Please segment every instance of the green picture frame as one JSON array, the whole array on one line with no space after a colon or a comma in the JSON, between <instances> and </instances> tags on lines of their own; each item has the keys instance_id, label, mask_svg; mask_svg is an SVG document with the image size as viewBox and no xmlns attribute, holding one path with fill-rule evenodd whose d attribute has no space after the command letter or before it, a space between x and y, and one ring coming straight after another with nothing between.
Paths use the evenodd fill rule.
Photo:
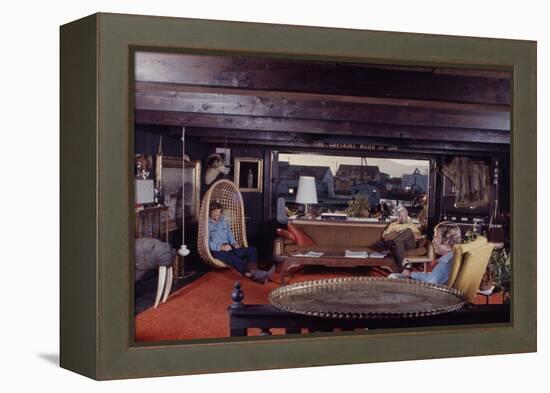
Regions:
<instances>
[{"instance_id":1,"label":"green picture frame","mask_svg":"<svg viewBox=\"0 0 550 393\"><path fill-rule=\"evenodd\" d=\"M536 42L527 41L279 25L98 13L61 27L61 172L60 363L62 367L98 380L265 369L528 352L537 351L536 249ZM131 53L137 48L159 48L190 53L252 55L294 59L388 63L400 65L434 65L511 71L513 92L511 162L511 225L513 276L512 284L511 323L501 324L370 331L361 334L337 333L294 336L232 338L140 345L133 342L133 226L131 201L133 197L133 98L130 94L133 68ZM413 338L415 351L410 351Z\"/></svg>"}]
</instances>

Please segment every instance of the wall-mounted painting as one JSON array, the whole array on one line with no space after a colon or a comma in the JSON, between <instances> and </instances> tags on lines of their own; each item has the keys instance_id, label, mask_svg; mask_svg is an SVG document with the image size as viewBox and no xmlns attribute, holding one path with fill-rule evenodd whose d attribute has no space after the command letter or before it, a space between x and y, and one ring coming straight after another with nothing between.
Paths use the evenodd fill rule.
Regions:
<instances>
[{"instance_id":1,"label":"wall-mounted painting","mask_svg":"<svg viewBox=\"0 0 550 393\"><path fill-rule=\"evenodd\" d=\"M244 157L240 158L235 158L235 164L234 181L242 192L262 192L263 166L263 160L259 158L247 158Z\"/></svg>"},{"instance_id":2,"label":"wall-mounted painting","mask_svg":"<svg viewBox=\"0 0 550 393\"><path fill-rule=\"evenodd\" d=\"M537 350L536 244L536 42L402 33L163 18L100 13L63 26L61 33L61 282L61 366L100 379L121 378L527 352ZM150 184L154 172L159 199L151 209L168 211L175 228L154 247L157 270L135 281L142 243L130 233L136 220L134 186L137 176ZM307 193L316 197L319 217L285 217L287 229L275 222L277 206L293 208L303 202L299 178L314 178ZM192 280L173 280L167 268L178 253L197 273ZM347 210L361 194L370 198L360 211L370 221L356 221ZM200 185L219 194L208 193L199 214ZM214 270L207 251L224 263ZM488 287L482 281L488 266L492 274ZM157 153L157 166L143 155ZM422 211L431 212L424 222L418 218Z\"/></svg>"},{"instance_id":3,"label":"wall-mounted painting","mask_svg":"<svg viewBox=\"0 0 550 393\"><path fill-rule=\"evenodd\" d=\"M164 156L162 159L162 169L161 180L164 196L164 203L169 209L169 218L179 223L182 217L183 205L185 208L185 218L194 220L198 219L200 200L200 161L196 160L185 162L185 171L182 176L182 158L178 157L168 157ZM185 180L184 198L184 202L182 205L182 184Z\"/></svg>"}]
</instances>

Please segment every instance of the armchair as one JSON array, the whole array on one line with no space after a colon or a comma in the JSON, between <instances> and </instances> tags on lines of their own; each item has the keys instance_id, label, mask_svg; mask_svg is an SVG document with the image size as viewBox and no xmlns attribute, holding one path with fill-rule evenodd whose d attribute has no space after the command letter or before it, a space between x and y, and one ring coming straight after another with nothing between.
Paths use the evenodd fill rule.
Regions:
<instances>
[{"instance_id":1,"label":"armchair","mask_svg":"<svg viewBox=\"0 0 550 393\"><path fill-rule=\"evenodd\" d=\"M468 302L472 302L475 297L490 259L494 246L491 242L490 244L485 237L480 236L475 240L469 243L458 244L453 247L453 259L451 272L448 279L447 286L457 289L463 292Z\"/></svg>"}]
</instances>

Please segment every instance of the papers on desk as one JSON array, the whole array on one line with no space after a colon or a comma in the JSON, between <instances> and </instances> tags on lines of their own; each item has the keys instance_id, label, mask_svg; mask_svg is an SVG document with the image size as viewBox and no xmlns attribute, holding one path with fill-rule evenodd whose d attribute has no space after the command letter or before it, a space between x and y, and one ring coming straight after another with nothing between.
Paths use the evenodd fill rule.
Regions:
<instances>
[{"instance_id":1,"label":"papers on desk","mask_svg":"<svg viewBox=\"0 0 550 393\"><path fill-rule=\"evenodd\" d=\"M369 253L366 251L356 251L346 250L345 253L345 257L350 258L382 258L386 257L387 253L388 252L373 252Z\"/></svg>"},{"instance_id":2,"label":"papers on desk","mask_svg":"<svg viewBox=\"0 0 550 393\"><path fill-rule=\"evenodd\" d=\"M388 254L387 251L382 251L384 252L373 252L369 254L369 257L372 258L385 258L387 255Z\"/></svg>"},{"instance_id":3,"label":"papers on desk","mask_svg":"<svg viewBox=\"0 0 550 393\"><path fill-rule=\"evenodd\" d=\"M381 221L377 218L371 217L348 217L347 220L348 221L368 222L370 222L377 223Z\"/></svg>"},{"instance_id":4,"label":"papers on desk","mask_svg":"<svg viewBox=\"0 0 550 393\"><path fill-rule=\"evenodd\" d=\"M368 257L368 253L365 251L356 251L346 250L345 253L345 257L350 258L366 258Z\"/></svg>"},{"instance_id":5,"label":"papers on desk","mask_svg":"<svg viewBox=\"0 0 550 393\"><path fill-rule=\"evenodd\" d=\"M292 254L292 256L297 257L319 257L325 254L321 252L310 251L306 253L300 253Z\"/></svg>"}]
</instances>

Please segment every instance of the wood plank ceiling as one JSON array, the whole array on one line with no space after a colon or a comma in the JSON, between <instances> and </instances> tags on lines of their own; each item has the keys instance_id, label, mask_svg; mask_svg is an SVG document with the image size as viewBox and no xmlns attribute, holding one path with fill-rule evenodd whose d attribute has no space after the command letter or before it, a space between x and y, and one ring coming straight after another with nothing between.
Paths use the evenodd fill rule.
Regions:
<instances>
[{"instance_id":1,"label":"wood plank ceiling","mask_svg":"<svg viewBox=\"0 0 550 393\"><path fill-rule=\"evenodd\" d=\"M214 140L221 138L220 129L226 130L223 136L231 138L233 143L240 141L285 145L297 143L296 135L301 135L305 145L319 136L337 136L341 141L352 140L356 137L367 137L375 141L407 141L413 143L489 150L510 144L510 76L509 72L419 67L391 66L350 63L318 62L276 59L192 55L168 53L137 52L135 59L135 124L172 127L185 125L191 134Z\"/></svg>"}]
</instances>

